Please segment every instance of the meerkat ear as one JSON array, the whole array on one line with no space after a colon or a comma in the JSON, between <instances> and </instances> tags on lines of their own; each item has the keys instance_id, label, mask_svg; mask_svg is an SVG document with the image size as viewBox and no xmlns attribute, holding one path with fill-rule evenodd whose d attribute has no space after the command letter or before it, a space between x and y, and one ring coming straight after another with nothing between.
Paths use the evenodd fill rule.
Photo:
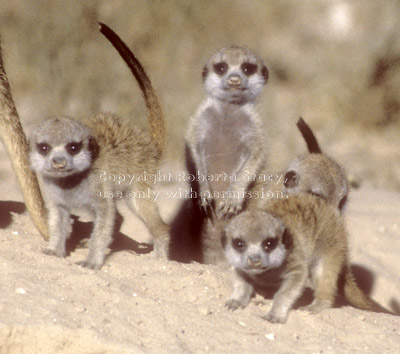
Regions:
<instances>
[{"instance_id":1,"label":"meerkat ear","mask_svg":"<svg viewBox=\"0 0 400 354\"><path fill-rule=\"evenodd\" d=\"M339 207L338 205L340 211L342 211L347 201L347 195L346 195L340 200L339 205Z\"/></svg>"},{"instance_id":2,"label":"meerkat ear","mask_svg":"<svg viewBox=\"0 0 400 354\"><path fill-rule=\"evenodd\" d=\"M97 158L99 151L99 147L95 139L91 136L90 135L88 145L88 150L91 152L92 156L93 161L96 157Z\"/></svg>"},{"instance_id":3,"label":"meerkat ear","mask_svg":"<svg viewBox=\"0 0 400 354\"><path fill-rule=\"evenodd\" d=\"M291 247L293 241L293 237L289 230L286 227L283 232L282 239L282 244L284 244L286 248L287 249Z\"/></svg>"},{"instance_id":4,"label":"meerkat ear","mask_svg":"<svg viewBox=\"0 0 400 354\"><path fill-rule=\"evenodd\" d=\"M208 69L206 64L203 68L202 73L202 78L204 82L205 80L208 75Z\"/></svg>"},{"instance_id":5,"label":"meerkat ear","mask_svg":"<svg viewBox=\"0 0 400 354\"><path fill-rule=\"evenodd\" d=\"M266 66L264 65L261 70L261 73L264 78L265 82L264 84L266 84L268 82L269 76L269 72Z\"/></svg>"},{"instance_id":6,"label":"meerkat ear","mask_svg":"<svg viewBox=\"0 0 400 354\"><path fill-rule=\"evenodd\" d=\"M285 175L284 182L284 186L287 188L293 188L297 186L299 182L299 176L295 171L291 170L292 171L288 171Z\"/></svg>"},{"instance_id":7,"label":"meerkat ear","mask_svg":"<svg viewBox=\"0 0 400 354\"><path fill-rule=\"evenodd\" d=\"M221 236L221 244L223 249L225 249L227 241L227 238L225 230L223 230Z\"/></svg>"}]
</instances>

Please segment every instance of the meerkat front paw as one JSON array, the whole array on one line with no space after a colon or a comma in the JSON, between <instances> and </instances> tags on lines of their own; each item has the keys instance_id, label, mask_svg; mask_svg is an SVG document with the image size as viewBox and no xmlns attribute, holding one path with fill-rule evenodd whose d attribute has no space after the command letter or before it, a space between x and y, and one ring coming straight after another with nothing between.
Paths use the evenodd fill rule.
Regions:
<instances>
[{"instance_id":1,"label":"meerkat front paw","mask_svg":"<svg viewBox=\"0 0 400 354\"><path fill-rule=\"evenodd\" d=\"M217 210L217 214L218 218L223 219L229 219L239 213L242 209L242 204L243 204L241 199L229 198L225 198L219 205Z\"/></svg>"},{"instance_id":2,"label":"meerkat front paw","mask_svg":"<svg viewBox=\"0 0 400 354\"><path fill-rule=\"evenodd\" d=\"M229 310L233 311L239 308L240 307L244 308L245 307L239 300L233 299L229 299L225 304L225 308L226 306Z\"/></svg>"},{"instance_id":3,"label":"meerkat front paw","mask_svg":"<svg viewBox=\"0 0 400 354\"><path fill-rule=\"evenodd\" d=\"M46 248L43 251L44 254L58 257L63 258L66 256L66 252L65 249L57 249L49 248L50 247Z\"/></svg>"},{"instance_id":4,"label":"meerkat front paw","mask_svg":"<svg viewBox=\"0 0 400 354\"><path fill-rule=\"evenodd\" d=\"M95 259L95 257L92 257L88 256L85 260L77 262L75 263L78 265L86 268L91 269L97 270L101 268L104 263L104 259Z\"/></svg>"},{"instance_id":5,"label":"meerkat front paw","mask_svg":"<svg viewBox=\"0 0 400 354\"><path fill-rule=\"evenodd\" d=\"M260 317L271 323L285 323L287 318L287 315L280 314L274 313L271 311L266 315Z\"/></svg>"},{"instance_id":6,"label":"meerkat front paw","mask_svg":"<svg viewBox=\"0 0 400 354\"><path fill-rule=\"evenodd\" d=\"M201 197L199 200L199 207L202 212L209 218L213 218L215 213L214 211L215 205L214 200L211 196L211 193L208 191L201 193Z\"/></svg>"}]
</instances>

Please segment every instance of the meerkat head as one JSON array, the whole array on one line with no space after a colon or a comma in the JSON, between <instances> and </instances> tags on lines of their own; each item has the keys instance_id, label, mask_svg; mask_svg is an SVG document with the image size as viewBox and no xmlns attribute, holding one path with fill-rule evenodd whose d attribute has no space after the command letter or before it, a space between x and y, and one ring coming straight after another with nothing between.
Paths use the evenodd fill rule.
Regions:
<instances>
[{"instance_id":1,"label":"meerkat head","mask_svg":"<svg viewBox=\"0 0 400 354\"><path fill-rule=\"evenodd\" d=\"M319 197L338 208L339 211L342 211L347 201L348 188L346 179L341 167L335 162L324 154L313 154L301 155L292 161L285 175L284 182L284 191L287 193L309 193Z\"/></svg>"},{"instance_id":2,"label":"meerkat head","mask_svg":"<svg viewBox=\"0 0 400 354\"><path fill-rule=\"evenodd\" d=\"M88 170L97 154L98 148L97 143L91 135L89 129L75 121L67 118L52 118L43 122L36 127L32 133L29 142L29 156L32 169L37 173L46 177L57 178L61 178L74 175L82 172Z\"/></svg>"},{"instance_id":3,"label":"meerkat head","mask_svg":"<svg viewBox=\"0 0 400 354\"><path fill-rule=\"evenodd\" d=\"M288 231L281 220L265 212L257 210L246 211L233 218L226 226L223 233L222 242L227 260L235 268L240 270L249 274L258 274L270 269L280 267L286 259L287 250L290 245L290 235Z\"/></svg>"},{"instance_id":4,"label":"meerkat head","mask_svg":"<svg viewBox=\"0 0 400 354\"><path fill-rule=\"evenodd\" d=\"M211 96L221 101L237 104L244 104L248 102L252 102L260 95L264 85L267 83L269 74L267 68L259 57L249 49L241 46L234 45L220 50L209 59L203 69L202 75L206 91Z\"/></svg>"}]
</instances>

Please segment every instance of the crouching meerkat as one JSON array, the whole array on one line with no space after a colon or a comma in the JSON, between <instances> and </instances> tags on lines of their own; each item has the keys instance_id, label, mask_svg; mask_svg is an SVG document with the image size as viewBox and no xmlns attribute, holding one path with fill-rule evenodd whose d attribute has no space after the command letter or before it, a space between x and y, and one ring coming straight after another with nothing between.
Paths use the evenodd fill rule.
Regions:
<instances>
[{"instance_id":1,"label":"crouching meerkat","mask_svg":"<svg viewBox=\"0 0 400 354\"><path fill-rule=\"evenodd\" d=\"M66 252L65 243L71 231L70 211L84 209L91 212L94 218L94 226L89 243L89 252L87 258L77 264L95 269L100 268L104 262L106 250L111 241L116 213L115 198L124 198L130 208L146 225L153 236L155 253L166 258L169 235L169 229L160 217L156 204L149 198L136 196L151 190L152 186L143 178L136 179L131 183L118 184L114 181L100 179L101 175L125 176L127 179L133 176L141 176L145 173L155 173L165 142L164 118L158 99L147 75L139 62L120 38L105 25L100 24L100 30L119 52L136 78L144 95L150 127L150 133L135 126L128 120L111 114L98 114L82 123L68 118L58 117L44 121L35 128L30 138L30 160L32 168L40 178L48 212L50 239L45 254L64 257Z\"/></svg>"},{"instance_id":2,"label":"crouching meerkat","mask_svg":"<svg viewBox=\"0 0 400 354\"><path fill-rule=\"evenodd\" d=\"M263 318L273 323L286 323L289 311L307 286L314 290L314 301L304 309L315 313L332 306L339 289L351 305L360 309L390 313L372 300L358 287L351 272L348 257L347 235L342 218L338 215L336 208L317 196L306 194L297 194L285 199L275 199L262 210L247 210L232 219L225 228L223 240L226 258L234 269L234 290L226 305L229 309L248 306L256 285L263 287L279 284L279 288L273 298L273 303L269 313Z\"/></svg>"},{"instance_id":3,"label":"crouching meerkat","mask_svg":"<svg viewBox=\"0 0 400 354\"><path fill-rule=\"evenodd\" d=\"M0 136L7 150L12 162L13 166L15 172L22 191L25 203L33 222L43 237L48 240L47 218L43 199L40 190L37 178L29 166L28 151L29 150L27 140L20 121L11 93L9 82L4 68L0 41Z\"/></svg>"},{"instance_id":4,"label":"crouching meerkat","mask_svg":"<svg viewBox=\"0 0 400 354\"><path fill-rule=\"evenodd\" d=\"M347 201L348 191L348 184L344 170L339 164L322 152L315 136L311 129L301 117L296 124L306 142L309 153L304 154L299 156L291 162L285 175L284 190L287 193L292 193L305 192L314 194L319 196L338 208L341 213L343 211Z\"/></svg>"},{"instance_id":5,"label":"crouching meerkat","mask_svg":"<svg viewBox=\"0 0 400 354\"><path fill-rule=\"evenodd\" d=\"M244 206L244 194L249 188L251 180L244 178L243 174L254 175L260 172L266 162L265 140L262 122L255 109L255 102L268 80L268 70L259 56L246 47L234 45L220 50L209 58L203 69L202 76L207 97L189 121L186 139L186 164L188 172L197 178L191 184L191 188L197 196L194 200L194 219L199 218L204 222L194 221L197 228L201 228L202 262L213 263L224 258L220 243L220 234L227 219L241 211Z\"/></svg>"}]
</instances>

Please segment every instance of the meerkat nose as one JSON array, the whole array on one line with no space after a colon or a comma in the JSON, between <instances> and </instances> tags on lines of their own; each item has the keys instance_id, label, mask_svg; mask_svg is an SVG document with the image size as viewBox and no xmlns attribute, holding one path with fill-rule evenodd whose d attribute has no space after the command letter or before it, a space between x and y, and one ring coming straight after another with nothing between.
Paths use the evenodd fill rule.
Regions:
<instances>
[{"instance_id":1,"label":"meerkat nose","mask_svg":"<svg viewBox=\"0 0 400 354\"><path fill-rule=\"evenodd\" d=\"M234 86L239 86L241 83L241 79L239 75L231 75L228 79L228 81L229 85Z\"/></svg>"},{"instance_id":2,"label":"meerkat nose","mask_svg":"<svg viewBox=\"0 0 400 354\"><path fill-rule=\"evenodd\" d=\"M249 256L247 261L249 266L252 267L259 267L261 264L261 256L258 254L254 254Z\"/></svg>"},{"instance_id":3,"label":"meerkat nose","mask_svg":"<svg viewBox=\"0 0 400 354\"><path fill-rule=\"evenodd\" d=\"M61 156L57 156L52 159L52 164L53 168L57 169L61 169L65 167L66 165L66 161L65 157Z\"/></svg>"}]
</instances>

